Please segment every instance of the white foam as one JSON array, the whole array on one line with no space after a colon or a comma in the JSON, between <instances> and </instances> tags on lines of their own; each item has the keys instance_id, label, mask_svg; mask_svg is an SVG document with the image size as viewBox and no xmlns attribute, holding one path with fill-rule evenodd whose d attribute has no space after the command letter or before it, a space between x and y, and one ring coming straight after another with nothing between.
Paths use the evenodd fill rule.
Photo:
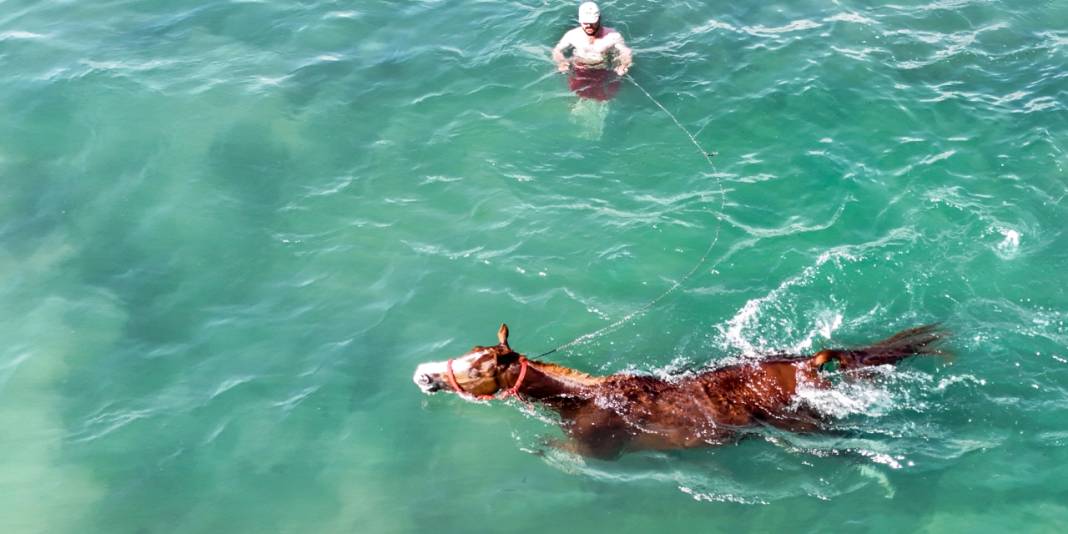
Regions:
<instances>
[{"instance_id":1,"label":"white foam","mask_svg":"<svg viewBox=\"0 0 1068 534\"><path fill-rule=\"evenodd\" d=\"M968 383L980 386L985 386L988 382L984 379L980 379L970 375L954 375L940 380L934 389L938 391L944 391L949 387L956 384Z\"/></svg>"},{"instance_id":2,"label":"white foam","mask_svg":"<svg viewBox=\"0 0 1068 534\"><path fill-rule=\"evenodd\" d=\"M805 268L798 274L788 279L764 296L748 300L744 306L727 323L724 333L725 340L732 346L740 348L747 354L753 355L760 352L767 347L754 345L743 333L751 326L757 325L761 310L765 304L778 302L781 296L794 287L803 286L811 280L823 264L834 258L842 256L842 254L833 251L822 254L817 260L815 264ZM827 328L838 328L835 326Z\"/></svg>"},{"instance_id":3,"label":"white foam","mask_svg":"<svg viewBox=\"0 0 1068 534\"><path fill-rule=\"evenodd\" d=\"M948 150L934 155L928 156L922 159L919 163L921 165L929 165L939 161L947 159L955 154L957 152L954 150Z\"/></svg>"},{"instance_id":4,"label":"white foam","mask_svg":"<svg viewBox=\"0 0 1068 534\"><path fill-rule=\"evenodd\" d=\"M22 352L14 356L7 362L0 365L0 391L3 391L5 385L21 364L30 359L32 353L27 351L28 352Z\"/></svg>"},{"instance_id":5,"label":"white foam","mask_svg":"<svg viewBox=\"0 0 1068 534\"><path fill-rule=\"evenodd\" d=\"M230 378L221 383L211 395L210 398L213 399L226 392L242 384L253 381L255 377L251 376L241 376L234 378Z\"/></svg>"},{"instance_id":6,"label":"white foam","mask_svg":"<svg viewBox=\"0 0 1068 534\"><path fill-rule=\"evenodd\" d=\"M848 12L844 13L838 13L823 20L829 22L847 22L868 25L875 25L876 21L854 12Z\"/></svg>"},{"instance_id":7,"label":"white foam","mask_svg":"<svg viewBox=\"0 0 1068 534\"><path fill-rule=\"evenodd\" d=\"M305 399L318 390L321 386L316 385L305 388L295 394L284 400L273 403L273 406L278 407L287 412L290 411L298 405Z\"/></svg>"},{"instance_id":8,"label":"white foam","mask_svg":"<svg viewBox=\"0 0 1068 534\"><path fill-rule=\"evenodd\" d=\"M857 468L861 475L874 480L883 488L886 493L885 497L890 500L895 496L896 491L885 474L881 472L869 465L862 465ZM900 468L900 464L898 464L891 458L885 455L875 455L878 456L888 458L890 462L895 463L890 466L896 469ZM884 461L880 461L869 455L864 453L868 451L861 451L861 453L880 463L885 463Z\"/></svg>"},{"instance_id":9,"label":"white foam","mask_svg":"<svg viewBox=\"0 0 1068 534\"><path fill-rule=\"evenodd\" d=\"M797 393L794 405L799 407L804 406L815 410L824 415L836 418L842 418L857 414L864 414L877 417L884 414L892 408L895 404L893 396L889 390L874 383L866 381L861 383L843 383L830 388L822 388L815 385L802 382L798 384ZM872 368L873 372L878 372L878 368Z\"/></svg>"},{"instance_id":10,"label":"white foam","mask_svg":"<svg viewBox=\"0 0 1068 534\"><path fill-rule=\"evenodd\" d=\"M151 416L153 412L150 410L131 410L127 411L109 412L95 416L86 422L86 431L92 432L77 437L72 441L79 442L89 442L101 438L126 426L131 423Z\"/></svg>"},{"instance_id":11,"label":"white foam","mask_svg":"<svg viewBox=\"0 0 1068 534\"><path fill-rule=\"evenodd\" d=\"M1021 235L1019 231L1009 228L995 228L1003 237L1002 241L996 245L994 249L996 254L1003 259L1010 260L1015 258L1018 254L1021 239Z\"/></svg>"},{"instance_id":12,"label":"white foam","mask_svg":"<svg viewBox=\"0 0 1068 534\"><path fill-rule=\"evenodd\" d=\"M695 28L691 33L696 34L701 34L710 32L716 30L725 30L733 32L737 32L738 28L728 23L715 20L716 19L709 19L706 23Z\"/></svg>"},{"instance_id":13,"label":"white foam","mask_svg":"<svg viewBox=\"0 0 1068 534\"><path fill-rule=\"evenodd\" d=\"M326 14L323 18L330 19L354 19L358 18L362 15L360 12L351 10L346 10L342 11L333 11Z\"/></svg>"},{"instance_id":14,"label":"white foam","mask_svg":"<svg viewBox=\"0 0 1068 534\"><path fill-rule=\"evenodd\" d=\"M695 500L699 502L729 502L741 504L770 504L769 502L761 499L753 498L745 498L729 493L715 493L703 491L699 491L683 485L679 485L678 489L682 492L690 496Z\"/></svg>"},{"instance_id":15,"label":"white foam","mask_svg":"<svg viewBox=\"0 0 1068 534\"><path fill-rule=\"evenodd\" d=\"M1043 111L1048 109L1055 108L1059 106L1058 102L1055 98L1047 96L1043 96L1031 100L1025 104L1025 110L1030 113L1031 112Z\"/></svg>"},{"instance_id":16,"label":"white foam","mask_svg":"<svg viewBox=\"0 0 1068 534\"><path fill-rule=\"evenodd\" d=\"M748 34L759 36L771 36L799 31L809 30L822 27L821 23L805 19L794 21L784 26L774 27L766 27L761 25L743 28Z\"/></svg>"},{"instance_id":17,"label":"white foam","mask_svg":"<svg viewBox=\"0 0 1068 534\"><path fill-rule=\"evenodd\" d=\"M0 42L11 40L38 40L47 38L47 36L45 35L32 32L16 30L11 30L0 33Z\"/></svg>"},{"instance_id":18,"label":"white foam","mask_svg":"<svg viewBox=\"0 0 1068 534\"><path fill-rule=\"evenodd\" d=\"M292 76L290 75L284 75L280 76L271 77L267 76L254 76L255 83L251 84L257 89L282 86L280 85Z\"/></svg>"}]
</instances>

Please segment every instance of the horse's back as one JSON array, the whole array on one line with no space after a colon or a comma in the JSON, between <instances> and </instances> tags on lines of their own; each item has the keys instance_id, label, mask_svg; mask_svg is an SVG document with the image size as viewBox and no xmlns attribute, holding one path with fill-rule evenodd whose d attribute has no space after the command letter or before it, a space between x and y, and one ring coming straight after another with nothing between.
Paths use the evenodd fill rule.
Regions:
<instances>
[{"instance_id":1,"label":"horse's back","mask_svg":"<svg viewBox=\"0 0 1068 534\"><path fill-rule=\"evenodd\" d=\"M718 418L728 424L752 425L756 420L777 419L788 416L801 381L809 381L818 386L822 383L815 369L806 363L811 358L800 356L778 355L771 358L723 367L702 373L692 379L706 396Z\"/></svg>"}]
</instances>

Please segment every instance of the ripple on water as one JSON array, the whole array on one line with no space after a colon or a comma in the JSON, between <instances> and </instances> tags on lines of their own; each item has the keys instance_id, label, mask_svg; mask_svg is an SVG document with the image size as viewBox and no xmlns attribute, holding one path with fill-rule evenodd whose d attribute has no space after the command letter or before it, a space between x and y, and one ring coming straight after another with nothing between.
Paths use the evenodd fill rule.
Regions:
<instances>
[{"instance_id":1,"label":"ripple on water","mask_svg":"<svg viewBox=\"0 0 1068 534\"><path fill-rule=\"evenodd\" d=\"M184 530L254 531L266 524L290 532L458 530L470 527L471 503L501 503L500 495L539 496L512 500L543 520L569 498L568 520L596 526L610 509L625 530L642 531L631 519L686 522L682 530L759 530L776 515L791 529L962 531L1064 523L1063 480L1068 342L1064 241L1065 1L999 3L982 0L764 3L630 2L610 10L639 54L633 78L716 156L711 170L668 116L628 81L614 102L571 112L575 99L547 57L553 40L574 21L573 4L536 2L123 2L0 2L1 107L0 222L0 417L17 431L1 439L0 531L21 532ZM473 341L465 334L507 315L519 334L566 340L623 318L685 274L715 233L714 264L633 321L563 357L606 371L635 368L670 378L725 351L739 364L770 350L806 351L840 336L858 340L928 316L959 326L952 367L928 359L881 371L868 384L837 377L831 390L804 389L798 403L831 418L834 434L803 436L763 429L737 444L701 451L631 454L611 464L547 450L542 470L488 435L512 424L523 450L560 431L540 410L514 419L499 405L420 410L406 370L415 359ZM771 505L753 516L714 505L692 515L690 501Z\"/></svg>"}]
</instances>

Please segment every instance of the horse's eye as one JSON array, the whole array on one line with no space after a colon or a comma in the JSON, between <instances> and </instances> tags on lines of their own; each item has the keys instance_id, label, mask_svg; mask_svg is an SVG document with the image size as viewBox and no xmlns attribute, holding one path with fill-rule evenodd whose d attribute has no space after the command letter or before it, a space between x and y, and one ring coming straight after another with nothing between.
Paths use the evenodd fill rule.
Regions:
<instances>
[{"instance_id":1,"label":"horse's eye","mask_svg":"<svg viewBox=\"0 0 1068 534\"><path fill-rule=\"evenodd\" d=\"M471 379L477 378L481 376L481 374L478 369L473 368L469 370L468 370L467 374L468 378L473 378Z\"/></svg>"}]
</instances>

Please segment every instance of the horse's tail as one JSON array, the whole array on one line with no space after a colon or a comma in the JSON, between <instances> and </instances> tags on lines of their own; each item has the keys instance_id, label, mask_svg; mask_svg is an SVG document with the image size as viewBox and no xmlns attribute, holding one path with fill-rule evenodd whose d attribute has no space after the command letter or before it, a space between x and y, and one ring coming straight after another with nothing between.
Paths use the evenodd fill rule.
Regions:
<instances>
[{"instance_id":1,"label":"horse's tail","mask_svg":"<svg viewBox=\"0 0 1068 534\"><path fill-rule=\"evenodd\" d=\"M950 334L938 324L930 324L905 330L867 347L844 349L825 349L815 354L812 360L815 365L821 366L830 361L837 361L841 369L846 370L895 363L912 355L940 355L945 353L938 345Z\"/></svg>"}]
</instances>

